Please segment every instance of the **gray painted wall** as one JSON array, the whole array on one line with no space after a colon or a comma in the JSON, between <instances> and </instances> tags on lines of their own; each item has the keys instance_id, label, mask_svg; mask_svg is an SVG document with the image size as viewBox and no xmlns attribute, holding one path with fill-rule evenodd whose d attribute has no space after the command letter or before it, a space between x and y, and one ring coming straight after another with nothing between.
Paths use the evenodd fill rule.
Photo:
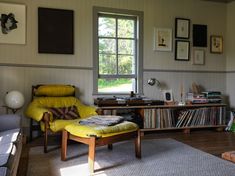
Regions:
<instances>
[{"instance_id":1,"label":"gray painted wall","mask_svg":"<svg viewBox=\"0 0 235 176\"><path fill-rule=\"evenodd\" d=\"M92 6L98 6L136 10L144 11L144 92L145 96L157 98L162 98L158 90L146 84L147 79L153 77L158 79L168 89L172 89L174 94L175 100L179 100L179 85L183 82L185 93L190 89L192 82L196 82L207 90L218 90L226 94L226 84L225 80L226 76L226 54L211 54L209 51L209 35L214 34L226 36L227 4L208 2L204 2L197 0L98 0L52 0L54 1L42 0L38 1L34 0L8 0L7 2L21 3L26 4L27 8L27 41L26 45L16 45L0 44L0 79L1 83L0 90L0 105L3 104L3 99L6 92L10 90L17 89L24 93L26 100L25 108L30 101L31 93L31 86L35 84L60 83L72 84L78 87L80 94L77 95L86 103L93 104L92 89L92 72L93 66L92 59ZM174 23L175 17L180 17L189 18L192 24L206 24L208 27L208 48L203 48L205 51L205 65L193 65L192 60L193 50L196 48L191 47L191 54L190 61L186 62L178 61L174 61L174 46L172 52L161 52L153 50L154 34L153 35L154 27L172 28L174 32ZM37 7L46 7L68 9L74 10L75 14L75 55L38 54L37 49L37 36L38 32L37 19ZM23 125L28 127L28 119L23 118ZM1 108L2 114L5 108ZM192 42L192 31L190 41ZM22 109L20 113L24 114Z\"/></svg>"},{"instance_id":2,"label":"gray painted wall","mask_svg":"<svg viewBox=\"0 0 235 176\"><path fill-rule=\"evenodd\" d=\"M230 107L231 106L234 110L235 106L235 83L234 85L235 81L235 32L234 34L235 28L235 22L234 24L235 18L235 2L231 2L233 3L229 3L227 10L227 31L226 36L227 34L226 46L227 62L226 67L228 72L226 76L226 81L227 89L226 91L229 96Z\"/></svg>"}]
</instances>

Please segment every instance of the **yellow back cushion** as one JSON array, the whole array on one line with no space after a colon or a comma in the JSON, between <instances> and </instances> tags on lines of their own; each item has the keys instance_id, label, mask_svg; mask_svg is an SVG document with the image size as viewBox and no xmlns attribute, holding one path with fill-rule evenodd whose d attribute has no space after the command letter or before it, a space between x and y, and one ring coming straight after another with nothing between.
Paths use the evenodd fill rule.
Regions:
<instances>
[{"instance_id":1,"label":"yellow back cushion","mask_svg":"<svg viewBox=\"0 0 235 176\"><path fill-rule=\"evenodd\" d=\"M75 88L73 86L67 85L44 85L40 86L36 89L35 90L34 94L37 96L46 96L55 97L59 96L57 97L66 96L73 96L75 93Z\"/></svg>"}]
</instances>

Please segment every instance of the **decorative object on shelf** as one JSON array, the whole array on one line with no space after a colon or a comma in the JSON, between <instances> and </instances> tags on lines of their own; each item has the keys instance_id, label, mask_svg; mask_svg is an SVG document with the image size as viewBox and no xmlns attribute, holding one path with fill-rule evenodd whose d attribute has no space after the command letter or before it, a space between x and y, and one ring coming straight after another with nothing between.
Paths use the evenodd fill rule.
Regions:
<instances>
[{"instance_id":1,"label":"decorative object on shelf","mask_svg":"<svg viewBox=\"0 0 235 176\"><path fill-rule=\"evenodd\" d=\"M189 39L190 35L190 19L180 18L175 18L175 37L178 38L185 39Z\"/></svg>"},{"instance_id":2,"label":"decorative object on shelf","mask_svg":"<svg viewBox=\"0 0 235 176\"><path fill-rule=\"evenodd\" d=\"M215 35L211 35L210 38L210 52L213 53L222 54L223 50L223 40L222 36Z\"/></svg>"},{"instance_id":3,"label":"decorative object on shelf","mask_svg":"<svg viewBox=\"0 0 235 176\"><path fill-rule=\"evenodd\" d=\"M5 3L1 2L0 3L0 21L1 25L0 38L0 43L11 44L25 44L26 42L26 6L22 4Z\"/></svg>"},{"instance_id":4,"label":"decorative object on shelf","mask_svg":"<svg viewBox=\"0 0 235 176\"><path fill-rule=\"evenodd\" d=\"M182 82L180 85L180 100L178 104L180 106L181 106L185 105L185 101L183 99L184 91L184 87Z\"/></svg>"},{"instance_id":5,"label":"decorative object on shelf","mask_svg":"<svg viewBox=\"0 0 235 176\"><path fill-rule=\"evenodd\" d=\"M196 65L204 65L205 63L204 59L205 55L204 50L200 49L196 49L194 50L193 59L193 64Z\"/></svg>"},{"instance_id":6,"label":"decorative object on shelf","mask_svg":"<svg viewBox=\"0 0 235 176\"><path fill-rule=\"evenodd\" d=\"M172 90L163 90L163 94L164 100L166 103L170 103L173 102L173 97Z\"/></svg>"},{"instance_id":7,"label":"decorative object on shelf","mask_svg":"<svg viewBox=\"0 0 235 176\"><path fill-rule=\"evenodd\" d=\"M74 54L74 14L73 10L56 9L48 8L40 8L42 7L38 8L38 52L41 53L67 54Z\"/></svg>"},{"instance_id":8,"label":"decorative object on shelf","mask_svg":"<svg viewBox=\"0 0 235 176\"><path fill-rule=\"evenodd\" d=\"M175 60L185 61L189 61L190 43L189 41L180 40L176 40L175 43Z\"/></svg>"},{"instance_id":9,"label":"decorative object on shelf","mask_svg":"<svg viewBox=\"0 0 235 176\"><path fill-rule=\"evenodd\" d=\"M198 47L207 47L207 25L205 25L193 24L193 46Z\"/></svg>"},{"instance_id":10,"label":"decorative object on shelf","mask_svg":"<svg viewBox=\"0 0 235 176\"><path fill-rule=\"evenodd\" d=\"M10 109L10 111L11 109L13 113L16 113L17 109L18 110L23 106L25 101L24 98L23 94L21 92L14 90L13 91L7 92L5 96L5 100L6 108Z\"/></svg>"},{"instance_id":11,"label":"decorative object on shelf","mask_svg":"<svg viewBox=\"0 0 235 176\"><path fill-rule=\"evenodd\" d=\"M161 51L172 51L172 29L170 28L154 28L154 50Z\"/></svg>"}]
</instances>

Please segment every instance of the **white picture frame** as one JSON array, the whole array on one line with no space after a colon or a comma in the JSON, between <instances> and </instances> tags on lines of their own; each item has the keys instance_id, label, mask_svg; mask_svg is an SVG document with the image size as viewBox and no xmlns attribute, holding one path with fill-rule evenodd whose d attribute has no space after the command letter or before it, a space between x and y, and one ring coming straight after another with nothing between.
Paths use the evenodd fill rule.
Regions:
<instances>
[{"instance_id":1,"label":"white picture frame","mask_svg":"<svg viewBox=\"0 0 235 176\"><path fill-rule=\"evenodd\" d=\"M154 28L154 50L159 51L172 51L172 29L170 28Z\"/></svg>"},{"instance_id":2,"label":"white picture frame","mask_svg":"<svg viewBox=\"0 0 235 176\"><path fill-rule=\"evenodd\" d=\"M9 44L26 44L26 5L22 4L20 4L8 3L0 2L0 14L1 22L0 20L1 25L0 34L0 43ZM16 28L12 29L10 29L5 25L12 25L12 20L9 19L11 13L11 17L13 16L16 21L15 24L16 24ZM4 30L7 29L9 30Z\"/></svg>"},{"instance_id":3,"label":"white picture frame","mask_svg":"<svg viewBox=\"0 0 235 176\"><path fill-rule=\"evenodd\" d=\"M205 63L205 54L204 50L200 49L195 49L193 55L193 64L196 65L204 65Z\"/></svg>"},{"instance_id":4,"label":"white picture frame","mask_svg":"<svg viewBox=\"0 0 235 176\"><path fill-rule=\"evenodd\" d=\"M168 102L173 102L173 95L172 90L164 90L162 91L163 95L163 98L165 102L170 103Z\"/></svg>"}]
</instances>

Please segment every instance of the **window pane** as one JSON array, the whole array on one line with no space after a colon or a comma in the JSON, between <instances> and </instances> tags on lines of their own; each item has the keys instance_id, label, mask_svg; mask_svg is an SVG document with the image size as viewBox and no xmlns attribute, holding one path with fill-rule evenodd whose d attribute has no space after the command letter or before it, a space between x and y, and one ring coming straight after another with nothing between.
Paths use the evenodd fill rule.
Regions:
<instances>
[{"instance_id":1,"label":"window pane","mask_svg":"<svg viewBox=\"0 0 235 176\"><path fill-rule=\"evenodd\" d=\"M116 35L116 22L115 18L99 17L98 24L98 34L99 36L108 37L115 37Z\"/></svg>"},{"instance_id":2,"label":"window pane","mask_svg":"<svg viewBox=\"0 0 235 176\"><path fill-rule=\"evenodd\" d=\"M130 91L135 91L135 79L129 78L130 79L125 79L121 78L115 79L109 78L111 79L99 79L98 82L98 92L101 93L130 93Z\"/></svg>"},{"instance_id":3,"label":"window pane","mask_svg":"<svg viewBox=\"0 0 235 176\"><path fill-rule=\"evenodd\" d=\"M99 53L114 54L116 53L116 44L115 39L99 39Z\"/></svg>"},{"instance_id":4,"label":"window pane","mask_svg":"<svg viewBox=\"0 0 235 176\"><path fill-rule=\"evenodd\" d=\"M134 53L134 41L132 40L127 40L119 39L118 42L118 54L128 54L133 55Z\"/></svg>"},{"instance_id":5,"label":"window pane","mask_svg":"<svg viewBox=\"0 0 235 176\"><path fill-rule=\"evenodd\" d=\"M100 54L99 57L99 74L116 74L116 67L117 69L116 62L116 55L110 55L104 54Z\"/></svg>"},{"instance_id":6,"label":"window pane","mask_svg":"<svg viewBox=\"0 0 235 176\"><path fill-rule=\"evenodd\" d=\"M118 19L118 37L129 38L134 38L134 20L124 19Z\"/></svg>"},{"instance_id":7,"label":"window pane","mask_svg":"<svg viewBox=\"0 0 235 176\"><path fill-rule=\"evenodd\" d=\"M119 55L118 62L118 72L120 75L131 74L135 74L135 64L134 66L135 62L133 61L135 61L133 56L131 56Z\"/></svg>"}]
</instances>

